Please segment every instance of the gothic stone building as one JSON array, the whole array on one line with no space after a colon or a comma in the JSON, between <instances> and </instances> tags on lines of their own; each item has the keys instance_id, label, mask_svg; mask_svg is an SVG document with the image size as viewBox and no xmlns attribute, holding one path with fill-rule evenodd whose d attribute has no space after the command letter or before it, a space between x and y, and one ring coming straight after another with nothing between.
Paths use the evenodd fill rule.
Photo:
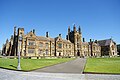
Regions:
<instances>
[{"instance_id":1,"label":"gothic stone building","mask_svg":"<svg viewBox=\"0 0 120 80\"><path fill-rule=\"evenodd\" d=\"M116 55L116 45L114 41L113 43L106 45L101 45L100 41L92 41L90 38L90 42L85 42L85 41L84 37L82 42L82 34L80 26L79 27L77 31L75 25L73 26L73 30L74 31L70 30L70 26L68 29L68 33L65 40L64 38L63 40L60 33L57 37L53 38L49 37L49 33L47 31L45 37L43 36L38 36L35 34L35 30L28 32L30 33L25 34L24 32L24 28L18 28L17 32L16 29L16 27L14 27L14 35L13 37L12 35L10 40L7 39L5 44L3 45L2 54L5 54L7 56L17 56L17 53L20 52L21 56L75 56L86 57L93 56L97 57L98 56L102 56L103 54L107 54L111 56ZM107 46L110 45L109 48L109 49L104 48L106 46ZM23 37L22 38L20 41L19 37ZM107 52L105 52L106 50L110 50ZM110 51L111 50L115 52L114 53ZM103 44L105 44L104 42ZM101 53L102 51L102 55Z\"/></svg>"}]
</instances>

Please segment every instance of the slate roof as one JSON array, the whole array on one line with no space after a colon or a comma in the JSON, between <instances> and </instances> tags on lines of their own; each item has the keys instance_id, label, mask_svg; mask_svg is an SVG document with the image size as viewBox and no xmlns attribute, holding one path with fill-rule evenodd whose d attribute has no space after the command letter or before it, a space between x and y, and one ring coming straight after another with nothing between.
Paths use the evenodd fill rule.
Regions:
<instances>
[{"instance_id":1,"label":"slate roof","mask_svg":"<svg viewBox=\"0 0 120 80\"><path fill-rule=\"evenodd\" d=\"M72 43L68 40L66 40L61 38L62 42L67 43ZM60 37L56 37L55 40L56 40Z\"/></svg>"},{"instance_id":2,"label":"slate roof","mask_svg":"<svg viewBox=\"0 0 120 80\"><path fill-rule=\"evenodd\" d=\"M41 36L37 36L37 38L35 39L44 41L48 41L50 40L46 37Z\"/></svg>"},{"instance_id":3,"label":"slate roof","mask_svg":"<svg viewBox=\"0 0 120 80\"><path fill-rule=\"evenodd\" d=\"M112 40L113 39L107 39L105 40L99 40L98 43L100 46L109 46Z\"/></svg>"},{"instance_id":4,"label":"slate roof","mask_svg":"<svg viewBox=\"0 0 120 80\"><path fill-rule=\"evenodd\" d=\"M72 43L68 40L62 39L63 42L68 43Z\"/></svg>"},{"instance_id":5,"label":"slate roof","mask_svg":"<svg viewBox=\"0 0 120 80\"><path fill-rule=\"evenodd\" d=\"M82 42L83 45L88 45L90 43L86 42Z\"/></svg>"}]
</instances>

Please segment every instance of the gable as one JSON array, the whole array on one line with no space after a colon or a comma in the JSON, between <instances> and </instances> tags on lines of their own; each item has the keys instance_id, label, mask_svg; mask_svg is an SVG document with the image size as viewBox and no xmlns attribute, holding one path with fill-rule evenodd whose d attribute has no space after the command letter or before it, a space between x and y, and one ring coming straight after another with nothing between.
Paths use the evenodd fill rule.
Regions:
<instances>
[{"instance_id":1,"label":"gable","mask_svg":"<svg viewBox=\"0 0 120 80\"><path fill-rule=\"evenodd\" d=\"M27 35L26 33L26 37L36 37L36 36L31 30Z\"/></svg>"}]
</instances>

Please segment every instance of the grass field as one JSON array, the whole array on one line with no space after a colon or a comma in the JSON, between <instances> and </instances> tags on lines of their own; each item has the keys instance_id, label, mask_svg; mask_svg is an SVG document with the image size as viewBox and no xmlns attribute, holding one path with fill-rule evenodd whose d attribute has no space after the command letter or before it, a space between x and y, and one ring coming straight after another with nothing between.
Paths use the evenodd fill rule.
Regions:
<instances>
[{"instance_id":1,"label":"grass field","mask_svg":"<svg viewBox=\"0 0 120 80\"><path fill-rule=\"evenodd\" d=\"M87 61L84 71L85 72L89 72L102 73L119 73L120 75L120 57L115 57L117 58L88 58Z\"/></svg>"},{"instance_id":2,"label":"grass field","mask_svg":"<svg viewBox=\"0 0 120 80\"><path fill-rule=\"evenodd\" d=\"M44 67L56 64L69 61L74 59L76 58L59 58L55 59L21 59L21 67L23 71L35 70L33 69L35 69ZM17 64L18 60L16 59L6 59L0 58L0 67L5 68L12 69L16 70L17 68Z\"/></svg>"}]
</instances>

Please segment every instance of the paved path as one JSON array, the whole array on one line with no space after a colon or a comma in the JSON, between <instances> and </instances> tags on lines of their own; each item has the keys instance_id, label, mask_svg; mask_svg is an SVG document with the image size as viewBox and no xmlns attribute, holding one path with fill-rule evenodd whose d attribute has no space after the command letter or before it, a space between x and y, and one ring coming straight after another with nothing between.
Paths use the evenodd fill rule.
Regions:
<instances>
[{"instance_id":1,"label":"paved path","mask_svg":"<svg viewBox=\"0 0 120 80\"><path fill-rule=\"evenodd\" d=\"M36 72L25 72L15 71L3 69L0 69L0 80L120 80L120 75L111 75L97 74L76 74L62 73L50 73Z\"/></svg>"},{"instance_id":2,"label":"paved path","mask_svg":"<svg viewBox=\"0 0 120 80\"><path fill-rule=\"evenodd\" d=\"M83 72L86 61L86 59L84 58L77 58L76 60L70 61L65 63L59 64L52 66L40 69L33 71L36 72L43 72L56 73L81 73L82 75L82 71Z\"/></svg>"}]
</instances>

